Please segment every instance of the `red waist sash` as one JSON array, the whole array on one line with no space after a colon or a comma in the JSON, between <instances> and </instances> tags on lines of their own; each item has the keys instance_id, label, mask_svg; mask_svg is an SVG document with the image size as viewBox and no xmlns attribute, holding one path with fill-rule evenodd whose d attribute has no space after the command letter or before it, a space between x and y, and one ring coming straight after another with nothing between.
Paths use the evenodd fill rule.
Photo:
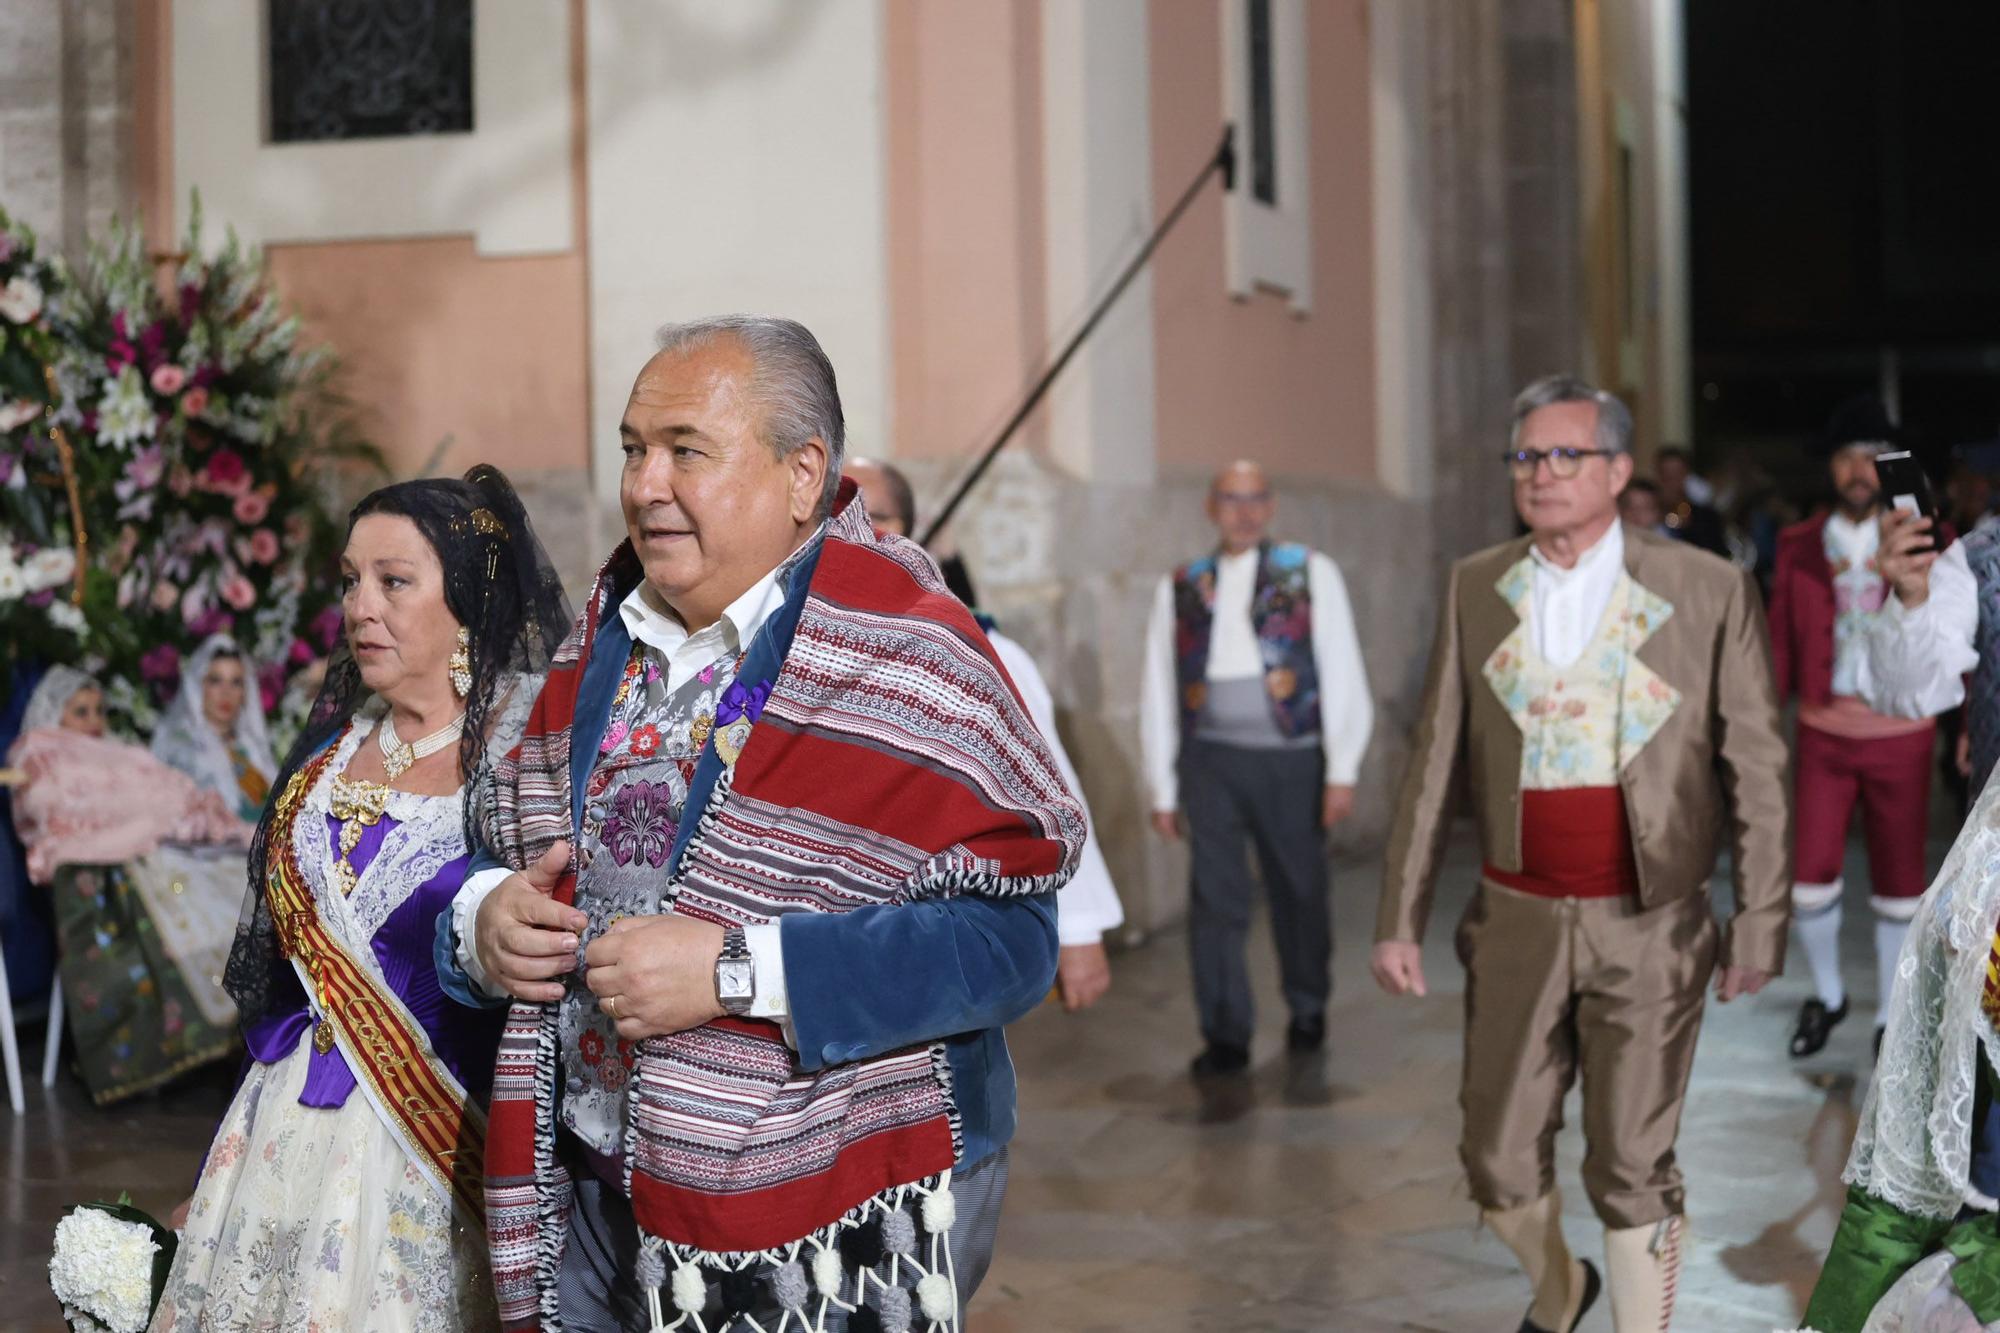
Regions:
<instances>
[{"instance_id":1,"label":"red waist sash","mask_svg":"<svg viewBox=\"0 0 2000 1333\"><path fill-rule=\"evenodd\" d=\"M1638 876L1622 789L1611 786L1522 792L1520 849L1522 870L1511 873L1487 863L1484 876L1505 887L1538 896L1556 898L1605 898L1637 893Z\"/></svg>"}]
</instances>

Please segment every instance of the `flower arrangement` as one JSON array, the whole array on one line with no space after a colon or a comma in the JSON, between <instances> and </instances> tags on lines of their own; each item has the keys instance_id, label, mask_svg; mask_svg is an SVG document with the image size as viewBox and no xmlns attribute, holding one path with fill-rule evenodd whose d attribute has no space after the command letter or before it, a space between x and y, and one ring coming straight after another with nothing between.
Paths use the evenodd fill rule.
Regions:
<instances>
[{"instance_id":1,"label":"flower arrangement","mask_svg":"<svg viewBox=\"0 0 2000 1333\"><path fill-rule=\"evenodd\" d=\"M290 674L328 650L325 613L334 603L332 552L338 539L321 488L332 458L373 455L341 435L343 414L329 409L327 353L301 344L297 319L286 314L267 280L259 254L230 236L213 255L204 252L198 198L171 290L163 291L133 229L122 225L92 249L52 315L61 337L55 368L62 399L56 418L73 434L93 557L90 577L104 588L106 614L90 616L88 653L101 666L114 722L129 730L146 730L176 686L184 656L211 633L231 633L254 662L265 708L276 707Z\"/></svg>"},{"instance_id":2,"label":"flower arrangement","mask_svg":"<svg viewBox=\"0 0 2000 1333\"><path fill-rule=\"evenodd\" d=\"M51 1289L62 1308L63 1317L74 1333L143 1333L166 1283L177 1246L177 1237L149 1215L131 1205L128 1195L121 1194L117 1203L85 1203L72 1208L58 1223L49 1268Z\"/></svg>"},{"instance_id":3,"label":"flower arrangement","mask_svg":"<svg viewBox=\"0 0 2000 1333\"><path fill-rule=\"evenodd\" d=\"M64 458L48 427L48 371L57 346L48 321L49 298L60 290L61 270L39 254L34 232L0 209L0 683L12 675L11 669L20 659L72 660L82 649L86 616L71 598L78 572Z\"/></svg>"}]
</instances>

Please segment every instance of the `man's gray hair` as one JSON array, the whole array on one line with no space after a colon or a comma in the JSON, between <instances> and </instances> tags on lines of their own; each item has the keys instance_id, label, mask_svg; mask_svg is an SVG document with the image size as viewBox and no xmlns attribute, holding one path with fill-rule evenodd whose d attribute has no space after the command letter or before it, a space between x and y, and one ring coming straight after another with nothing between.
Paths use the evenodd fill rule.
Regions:
<instances>
[{"instance_id":1,"label":"man's gray hair","mask_svg":"<svg viewBox=\"0 0 2000 1333\"><path fill-rule=\"evenodd\" d=\"M818 511L822 518L830 511L841 480L845 446L844 419L833 366L815 336L802 324L786 318L735 314L667 324L658 329L655 342L660 352L680 352L724 338L735 339L750 355L754 369L750 393L762 408L761 440L782 460L816 437L824 444L827 455L826 480Z\"/></svg>"},{"instance_id":2,"label":"man's gray hair","mask_svg":"<svg viewBox=\"0 0 2000 1333\"><path fill-rule=\"evenodd\" d=\"M1517 442L1521 426L1527 416L1540 408L1559 403L1587 402L1598 407L1595 429L1595 446L1609 455L1629 453L1634 430L1631 412L1618 397L1572 374L1552 374L1536 380L1518 393L1513 402L1510 430L1510 444Z\"/></svg>"}]
</instances>

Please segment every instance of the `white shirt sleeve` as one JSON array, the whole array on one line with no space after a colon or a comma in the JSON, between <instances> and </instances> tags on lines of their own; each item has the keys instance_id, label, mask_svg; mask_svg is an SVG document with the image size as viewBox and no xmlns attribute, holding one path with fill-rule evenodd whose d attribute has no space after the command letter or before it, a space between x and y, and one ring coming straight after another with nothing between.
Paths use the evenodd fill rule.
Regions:
<instances>
[{"instance_id":1,"label":"white shirt sleeve","mask_svg":"<svg viewBox=\"0 0 2000 1333\"><path fill-rule=\"evenodd\" d=\"M1354 786L1372 733L1373 711L1370 688L1345 585L1338 568L1330 559L1316 552L1311 555L1308 567L1313 647L1320 688L1321 726L1327 785Z\"/></svg>"},{"instance_id":2,"label":"white shirt sleeve","mask_svg":"<svg viewBox=\"0 0 2000 1333\"><path fill-rule=\"evenodd\" d=\"M754 972L754 994L748 1016L773 1021L779 1025L789 1047L797 1050L797 1038L789 1007L784 971L780 923L773 921L767 923L746 925L744 929L746 945L751 953Z\"/></svg>"},{"instance_id":3,"label":"white shirt sleeve","mask_svg":"<svg viewBox=\"0 0 2000 1333\"><path fill-rule=\"evenodd\" d=\"M451 908L453 915L452 927L456 941L455 959L475 990L489 997L500 998L505 994L503 989L493 984L477 955L472 927L484 899L514 873L505 866L491 868L468 876L454 896Z\"/></svg>"},{"instance_id":4,"label":"white shirt sleeve","mask_svg":"<svg viewBox=\"0 0 2000 1333\"><path fill-rule=\"evenodd\" d=\"M1907 609L1892 591L1868 627L1866 651L1860 662L1859 689L1871 708L1887 715L1914 719L1931 717L1957 706L1964 698L1963 676L1977 665L1978 594L1976 580L1970 569L1961 542L1953 542L1931 567L1929 598L1916 610Z\"/></svg>"},{"instance_id":5,"label":"white shirt sleeve","mask_svg":"<svg viewBox=\"0 0 2000 1333\"><path fill-rule=\"evenodd\" d=\"M1031 717L1044 738L1067 786L1084 807L1088 829L1075 876L1058 892L1058 944L1065 947L1098 943L1105 931L1123 923L1122 907L1094 832L1078 775L1064 748L1057 729L1052 696L1034 661L1019 644L998 632L989 636L1002 662L1019 691Z\"/></svg>"},{"instance_id":6,"label":"white shirt sleeve","mask_svg":"<svg viewBox=\"0 0 2000 1333\"><path fill-rule=\"evenodd\" d=\"M1171 577L1160 580L1147 626L1141 675L1140 732L1143 769L1154 812L1171 812L1178 808L1178 764L1180 744L1180 703L1174 650L1175 620Z\"/></svg>"}]
</instances>

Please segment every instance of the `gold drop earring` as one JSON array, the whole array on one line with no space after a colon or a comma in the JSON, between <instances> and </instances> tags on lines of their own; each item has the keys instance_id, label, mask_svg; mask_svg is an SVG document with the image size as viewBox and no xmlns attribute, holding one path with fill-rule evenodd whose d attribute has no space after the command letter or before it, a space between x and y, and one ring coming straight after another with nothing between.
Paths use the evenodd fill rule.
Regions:
<instances>
[{"instance_id":1,"label":"gold drop earring","mask_svg":"<svg viewBox=\"0 0 2000 1333\"><path fill-rule=\"evenodd\" d=\"M457 631L457 643L449 661L449 674L454 691L461 700L469 695L473 683L469 655L469 632L463 625Z\"/></svg>"}]
</instances>

